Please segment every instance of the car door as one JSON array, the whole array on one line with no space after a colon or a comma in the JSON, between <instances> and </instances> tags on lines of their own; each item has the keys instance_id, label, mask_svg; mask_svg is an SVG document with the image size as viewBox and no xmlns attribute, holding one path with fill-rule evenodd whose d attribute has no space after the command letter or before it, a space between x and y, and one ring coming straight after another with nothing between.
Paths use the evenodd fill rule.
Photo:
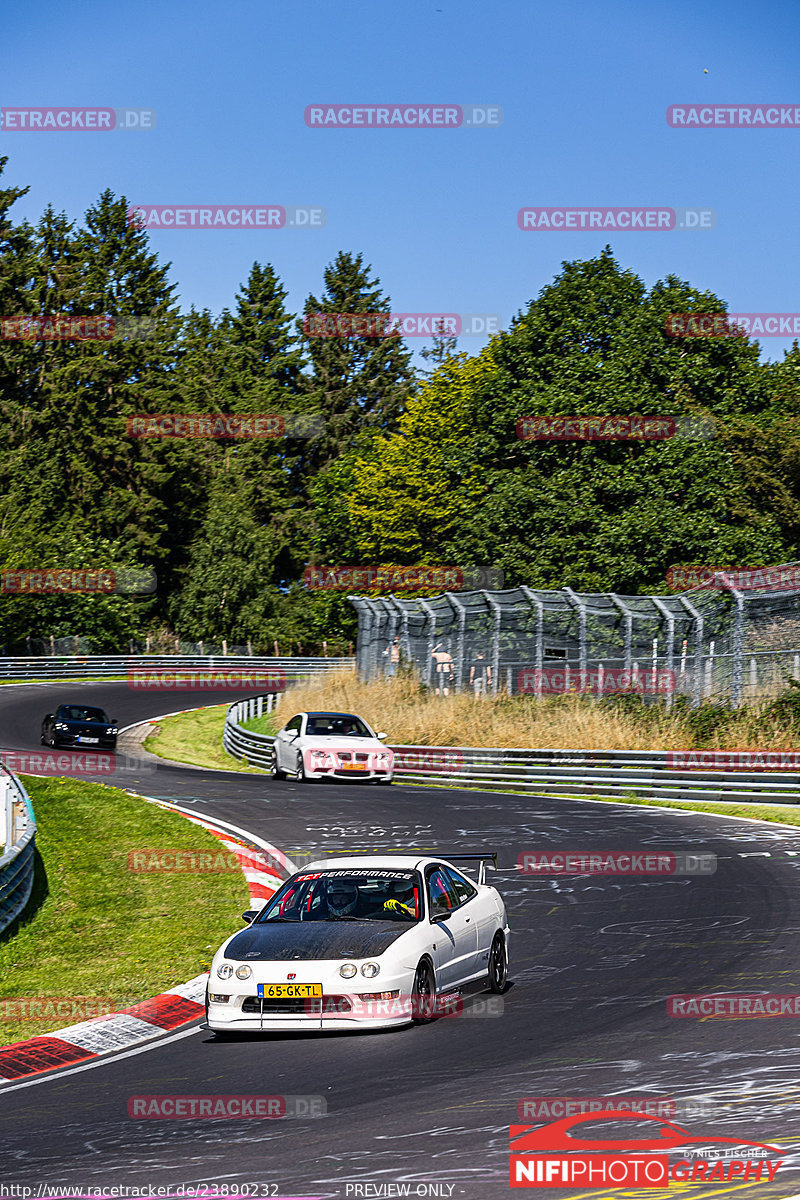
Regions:
<instances>
[{"instance_id":1,"label":"car door","mask_svg":"<svg viewBox=\"0 0 800 1200\"><path fill-rule=\"evenodd\" d=\"M450 865L445 870L460 904L467 905L470 919L476 930L475 956L468 973L476 974L483 970L488 970L488 958L490 946L498 925L497 914L485 891L477 888L474 883Z\"/></svg>"},{"instance_id":2,"label":"car door","mask_svg":"<svg viewBox=\"0 0 800 1200\"><path fill-rule=\"evenodd\" d=\"M283 771L294 772L297 768L297 756L294 746L296 739L291 736L295 732L299 735L302 722L302 714L296 714L276 736L275 746L278 769Z\"/></svg>"},{"instance_id":3,"label":"car door","mask_svg":"<svg viewBox=\"0 0 800 1200\"><path fill-rule=\"evenodd\" d=\"M469 904L460 901L444 865L433 864L426 868L426 889L429 917L435 931L434 965L436 970L438 990L444 990L455 986L475 971L474 963L477 953L477 932Z\"/></svg>"}]
</instances>

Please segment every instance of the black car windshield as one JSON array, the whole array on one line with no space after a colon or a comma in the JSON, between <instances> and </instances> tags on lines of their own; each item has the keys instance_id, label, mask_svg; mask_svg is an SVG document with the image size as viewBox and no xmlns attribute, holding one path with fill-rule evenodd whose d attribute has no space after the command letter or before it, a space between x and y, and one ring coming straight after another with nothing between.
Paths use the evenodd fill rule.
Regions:
<instances>
[{"instance_id":1,"label":"black car windshield","mask_svg":"<svg viewBox=\"0 0 800 1200\"><path fill-rule=\"evenodd\" d=\"M417 871L373 868L348 869L301 873L286 882L256 919L255 923L267 923L271 921L335 921L339 920L415 922L421 918L421 882Z\"/></svg>"},{"instance_id":2,"label":"black car windshield","mask_svg":"<svg viewBox=\"0 0 800 1200\"><path fill-rule=\"evenodd\" d=\"M306 736L357 737L372 737L371 732L362 720L357 716L344 714L335 714L333 715L309 715L307 723Z\"/></svg>"},{"instance_id":3,"label":"black car windshield","mask_svg":"<svg viewBox=\"0 0 800 1200\"><path fill-rule=\"evenodd\" d=\"M96 722L106 724L110 724L109 720L104 710L98 708L78 706L64 705L58 711L58 715L60 719L75 721L83 721Z\"/></svg>"}]
</instances>

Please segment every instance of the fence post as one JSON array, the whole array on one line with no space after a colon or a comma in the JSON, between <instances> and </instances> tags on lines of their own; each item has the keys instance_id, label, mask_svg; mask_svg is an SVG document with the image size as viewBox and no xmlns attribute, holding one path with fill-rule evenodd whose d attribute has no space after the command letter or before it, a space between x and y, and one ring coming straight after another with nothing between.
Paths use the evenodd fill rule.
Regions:
<instances>
[{"instance_id":1,"label":"fence post","mask_svg":"<svg viewBox=\"0 0 800 1200\"><path fill-rule=\"evenodd\" d=\"M12 847L14 843L14 814L11 783L10 779L7 777L2 780L4 812L4 852L8 852Z\"/></svg>"},{"instance_id":2,"label":"fence post","mask_svg":"<svg viewBox=\"0 0 800 1200\"><path fill-rule=\"evenodd\" d=\"M541 699L542 689L543 654L543 613L544 607L543 602L528 586L521 586L521 590L528 600L530 604L536 608L537 616L535 651L535 688L534 693L537 699Z\"/></svg>"},{"instance_id":3,"label":"fence post","mask_svg":"<svg viewBox=\"0 0 800 1200\"><path fill-rule=\"evenodd\" d=\"M581 680L585 683L587 666L586 635L586 605L571 588L566 587L562 589L567 595L571 603L578 609L579 615L579 669L581 673Z\"/></svg>"},{"instance_id":4,"label":"fence post","mask_svg":"<svg viewBox=\"0 0 800 1200\"><path fill-rule=\"evenodd\" d=\"M454 690L461 690L464 686L464 664L465 642L466 610L454 593L446 593L448 599L457 612L458 620L457 650L456 656Z\"/></svg>"},{"instance_id":5,"label":"fence post","mask_svg":"<svg viewBox=\"0 0 800 1200\"><path fill-rule=\"evenodd\" d=\"M685 596L680 596L681 603L694 619L695 637L695 663L693 689L693 706L698 708L701 703L702 669L702 646L704 631L704 618Z\"/></svg>"},{"instance_id":6,"label":"fence post","mask_svg":"<svg viewBox=\"0 0 800 1200\"><path fill-rule=\"evenodd\" d=\"M492 642L492 670L491 693L493 697L497 695L499 680L500 650L500 633L502 621L502 610L500 606L490 593L482 591L483 596L494 616L494 624Z\"/></svg>"},{"instance_id":7,"label":"fence post","mask_svg":"<svg viewBox=\"0 0 800 1200\"><path fill-rule=\"evenodd\" d=\"M732 678L731 698L733 707L737 707L741 704L742 680L742 664L744 633L744 594L732 585L728 575L722 571L719 575L723 585L735 599L736 609L734 624Z\"/></svg>"},{"instance_id":8,"label":"fence post","mask_svg":"<svg viewBox=\"0 0 800 1200\"><path fill-rule=\"evenodd\" d=\"M667 637L666 670L668 674L668 681L674 673L674 640L675 618L672 612L659 597L652 596L655 605L665 618L667 625ZM666 705L667 709L671 709L673 703L674 679L667 693ZM656 673L654 684L657 693L659 692L656 661Z\"/></svg>"}]
</instances>

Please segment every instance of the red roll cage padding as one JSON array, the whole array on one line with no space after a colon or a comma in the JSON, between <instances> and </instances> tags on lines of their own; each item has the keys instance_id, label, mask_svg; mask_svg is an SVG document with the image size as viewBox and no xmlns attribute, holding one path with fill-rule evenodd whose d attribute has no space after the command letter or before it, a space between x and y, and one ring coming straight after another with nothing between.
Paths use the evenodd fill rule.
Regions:
<instances>
[{"instance_id":1,"label":"red roll cage padding","mask_svg":"<svg viewBox=\"0 0 800 1200\"><path fill-rule=\"evenodd\" d=\"M415 885L414 890L414 906L415 910L414 914L415 918L419 917L420 910L419 899L419 890Z\"/></svg>"}]
</instances>

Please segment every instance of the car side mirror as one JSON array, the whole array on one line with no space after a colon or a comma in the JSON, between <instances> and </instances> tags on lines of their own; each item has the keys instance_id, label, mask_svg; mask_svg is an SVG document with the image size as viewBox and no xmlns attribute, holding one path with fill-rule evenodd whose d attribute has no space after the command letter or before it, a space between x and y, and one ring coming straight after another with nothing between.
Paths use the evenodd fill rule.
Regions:
<instances>
[{"instance_id":1,"label":"car side mirror","mask_svg":"<svg viewBox=\"0 0 800 1200\"><path fill-rule=\"evenodd\" d=\"M380 732L376 734L376 736L378 740L384 740L388 737L388 733L384 732Z\"/></svg>"},{"instance_id":2,"label":"car side mirror","mask_svg":"<svg viewBox=\"0 0 800 1200\"><path fill-rule=\"evenodd\" d=\"M49 714L46 714L44 719L46 720L50 720L54 717L52 713L47 713Z\"/></svg>"},{"instance_id":3,"label":"car side mirror","mask_svg":"<svg viewBox=\"0 0 800 1200\"><path fill-rule=\"evenodd\" d=\"M242 920L247 924L252 923L257 915L259 910L246 910L242 915Z\"/></svg>"},{"instance_id":4,"label":"car side mirror","mask_svg":"<svg viewBox=\"0 0 800 1200\"><path fill-rule=\"evenodd\" d=\"M452 914L451 910L443 910L440 912L435 912L431 914L431 920L434 922L445 921L449 920Z\"/></svg>"}]
</instances>

